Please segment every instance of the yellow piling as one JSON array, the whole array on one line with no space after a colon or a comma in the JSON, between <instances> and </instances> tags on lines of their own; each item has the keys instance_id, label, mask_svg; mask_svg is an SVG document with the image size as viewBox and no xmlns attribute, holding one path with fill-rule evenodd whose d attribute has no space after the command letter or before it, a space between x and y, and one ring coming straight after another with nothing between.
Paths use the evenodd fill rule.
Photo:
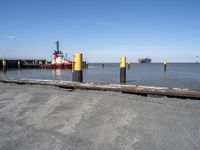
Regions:
<instances>
[{"instance_id":1,"label":"yellow piling","mask_svg":"<svg viewBox=\"0 0 200 150\"><path fill-rule=\"evenodd\" d=\"M167 69L167 60L164 60L164 71L168 70Z\"/></svg>"},{"instance_id":2,"label":"yellow piling","mask_svg":"<svg viewBox=\"0 0 200 150\"><path fill-rule=\"evenodd\" d=\"M126 57L124 56L122 56L120 62L120 83L123 83L121 84L126 83Z\"/></svg>"},{"instance_id":3,"label":"yellow piling","mask_svg":"<svg viewBox=\"0 0 200 150\"><path fill-rule=\"evenodd\" d=\"M74 69L73 76L73 81L78 82L82 82L83 80L82 64L82 53L78 53L76 54L74 59L75 59Z\"/></svg>"},{"instance_id":4,"label":"yellow piling","mask_svg":"<svg viewBox=\"0 0 200 150\"><path fill-rule=\"evenodd\" d=\"M3 62L3 72L6 72L7 70L6 60L3 60L2 64Z\"/></svg>"}]
</instances>

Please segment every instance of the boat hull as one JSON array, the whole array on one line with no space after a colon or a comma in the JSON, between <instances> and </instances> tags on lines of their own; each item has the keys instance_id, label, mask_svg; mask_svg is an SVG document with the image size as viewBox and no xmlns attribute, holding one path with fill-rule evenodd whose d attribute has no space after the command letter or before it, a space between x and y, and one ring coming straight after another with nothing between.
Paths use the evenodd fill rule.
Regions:
<instances>
[{"instance_id":1,"label":"boat hull","mask_svg":"<svg viewBox=\"0 0 200 150\"><path fill-rule=\"evenodd\" d=\"M69 63L55 64L49 64L49 68L52 69L72 69L72 66L73 62L67 62Z\"/></svg>"}]
</instances>

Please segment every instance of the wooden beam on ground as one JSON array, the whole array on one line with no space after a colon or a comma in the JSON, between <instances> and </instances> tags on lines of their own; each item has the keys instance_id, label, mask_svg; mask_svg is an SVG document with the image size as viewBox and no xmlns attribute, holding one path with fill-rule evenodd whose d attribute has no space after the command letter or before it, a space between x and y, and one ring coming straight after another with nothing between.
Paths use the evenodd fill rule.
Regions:
<instances>
[{"instance_id":1,"label":"wooden beam on ground","mask_svg":"<svg viewBox=\"0 0 200 150\"><path fill-rule=\"evenodd\" d=\"M159 87L148 86L132 85L109 84L99 83L83 83L67 81L51 80L30 79L23 78L0 78L0 82L9 83L23 84L40 85L48 85L60 87L64 88L75 89L81 89L94 90L113 91L119 92L136 94L147 95L154 95L172 97L182 98L195 99L199 99L200 101L200 91L196 91L188 89L177 88Z\"/></svg>"}]
</instances>

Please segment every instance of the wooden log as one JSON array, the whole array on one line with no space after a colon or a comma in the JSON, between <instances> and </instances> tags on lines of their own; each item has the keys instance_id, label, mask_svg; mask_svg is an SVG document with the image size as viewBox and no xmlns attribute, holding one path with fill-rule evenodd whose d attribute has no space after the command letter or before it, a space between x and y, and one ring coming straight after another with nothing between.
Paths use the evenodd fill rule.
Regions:
<instances>
[{"instance_id":1,"label":"wooden log","mask_svg":"<svg viewBox=\"0 0 200 150\"><path fill-rule=\"evenodd\" d=\"M48 85L60 87L64 88L75 89L80 89L95 90L112 91L128 93L146 95L150 94L151 95L155 95L171 97L183 98L194 99L199 99L200 101L200 91L196 91L188 89L177 88L159 87L148 86L130 85L111 84L97 83L84 83L67 81L51 80L30 79L22 78L0 78L0 82L9 83L23 84L40 85Z\"/></svg>"}]
</instances>

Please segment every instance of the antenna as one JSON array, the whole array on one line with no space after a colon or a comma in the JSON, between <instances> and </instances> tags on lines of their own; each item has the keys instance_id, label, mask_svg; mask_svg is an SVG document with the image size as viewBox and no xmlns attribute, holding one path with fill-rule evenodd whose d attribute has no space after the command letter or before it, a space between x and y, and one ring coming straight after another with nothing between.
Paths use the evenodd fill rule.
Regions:
<instances>
[{"instance_id":1,"label":"antenna","mask_svg":"<svg viewBox=\"0 0 200 150\"><path fill-rule=\"evenodd\" d=\"M59 41L56 41L56 51L59 52Z\"/></svg>"}]
</instances>

